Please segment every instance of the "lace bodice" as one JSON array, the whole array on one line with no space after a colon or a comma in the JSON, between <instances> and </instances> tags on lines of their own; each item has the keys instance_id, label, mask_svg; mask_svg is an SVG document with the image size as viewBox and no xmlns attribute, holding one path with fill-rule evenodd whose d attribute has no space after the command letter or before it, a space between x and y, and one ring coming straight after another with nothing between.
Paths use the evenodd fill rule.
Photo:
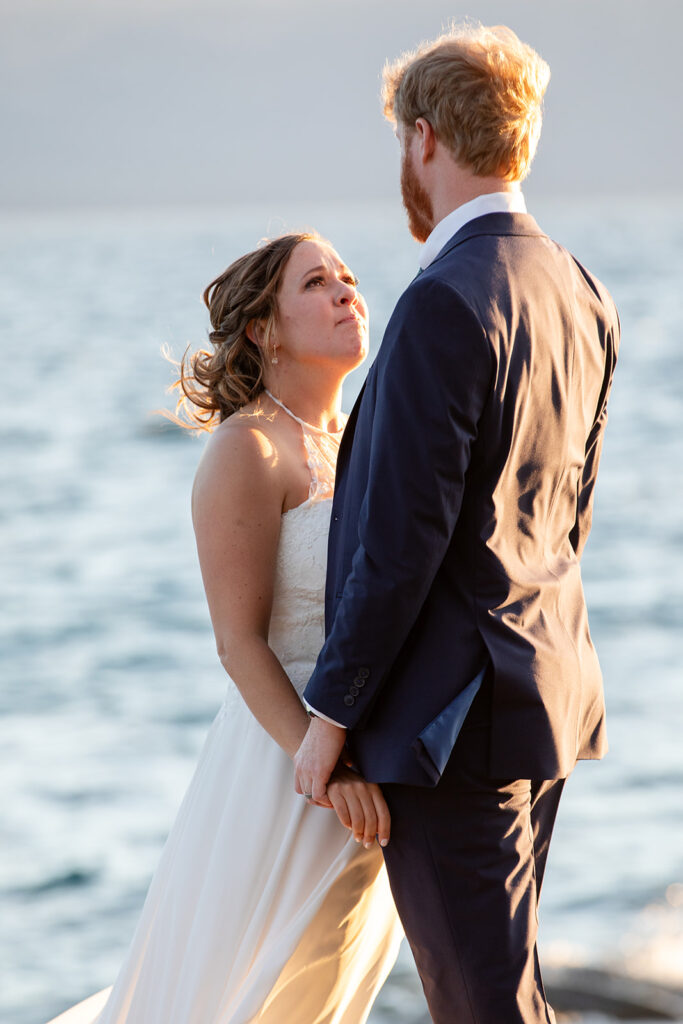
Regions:
<instances>
[{"instance_id":1,"label":"lace bodice","mask_svg":"<svg viewBox=\"0 0 683 1024\"><path fill-rule=\"evenodd\" d=\"M298 417L267 389L265 389L267 396L301 426L307 461L311 477L309 492L309 502L331 497L333 493L337 456L343 431L329 432L315 426Z\"/></svg>"},{"instance_id":2,"label":"lace bodice","mask_svg":"<svg viewBox=\"0 0 683 1024\"><path fill-rule=\"evenodd\" d=\"M269 633L269 643L283 665L297 691L301 694L309 679L324 641L324 600L328 536L332 500L328 498L308 501L283 515L277 560L275 586Z\"/></svg>"},{"instance_id":3,"label":"lace bodice","mask_svg":"<svg viewBox=\"0 0 683 1024\"><path fill-rule=\"evenodd\" d=\"M319 429L297 417L268 391L271 398L301 426L307 462L311 477L308 500L283 514L276 563L274 592L268 641L298 692L302 694L315 665L316 659L324 641L324 599L327 557L327 547L337 455L343 431L331 433ZM225 700L227 705L239 696L232 682Z\"/></svg>"}]
</instances>

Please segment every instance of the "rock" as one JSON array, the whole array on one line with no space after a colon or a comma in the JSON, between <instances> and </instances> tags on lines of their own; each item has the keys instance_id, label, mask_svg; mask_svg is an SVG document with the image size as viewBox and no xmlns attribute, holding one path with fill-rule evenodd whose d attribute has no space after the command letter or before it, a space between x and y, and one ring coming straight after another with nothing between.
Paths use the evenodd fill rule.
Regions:
<instances>
[{"instance_id":1,"label":"rock","mask_svg":"<svg viewBox=\"0 0 683 1024\"><path fill-rule=\"evenodd\" d=\"M592 1011L601 1013L617 1020L657 1021L662 1020L683 1022L683 990L606 970L574 967L546 967L543 972L544 982L549 1001L555 1010L560 1012L579 1011Z\"/></svg>"}]
</instances>

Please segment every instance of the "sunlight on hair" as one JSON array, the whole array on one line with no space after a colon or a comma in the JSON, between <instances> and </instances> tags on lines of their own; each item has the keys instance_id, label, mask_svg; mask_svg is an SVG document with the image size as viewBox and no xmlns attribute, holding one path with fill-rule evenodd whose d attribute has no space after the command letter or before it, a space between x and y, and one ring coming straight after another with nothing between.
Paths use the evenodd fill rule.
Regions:
<instances>
[{"instance_id":1,"label":"sunlight on hair","mask_svg":"<svg viewBox=\"0 0 683 1024\"><path fill-rule=\"evenodd\" d=\"M521 41L512 30L504 26L485 27L477 23L450 24L449 30L432 42L425 43L384 66L382 95L385 117L392 123L400 122L411 129L420 116L431 124L438 138L451 152L456 161L480 176L497 175L511 181L520 181L528 174L541 132L543 99L550 77L550 68L533 49Z\"/></svg>"}]
</instances>

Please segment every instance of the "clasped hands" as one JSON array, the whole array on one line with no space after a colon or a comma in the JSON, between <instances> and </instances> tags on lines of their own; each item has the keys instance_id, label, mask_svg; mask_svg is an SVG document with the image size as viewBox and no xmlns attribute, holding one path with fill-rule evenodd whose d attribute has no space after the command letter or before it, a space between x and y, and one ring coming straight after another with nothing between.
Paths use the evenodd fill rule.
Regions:
<instances>
[{"instance_id":1,"label":"clasped hands","mask_svg":"<svg viewBox=\"0 0 683 1024\"><path fill-rule=\"evenodd\" d=\"M305 737L294 758L295 772L295 791L316 805L333 809L342 824L352 832L355 840L369 849L377 839L382 848L388 844L390 836L390 814L380 787L374 783L369 783L354 769L344 753L346 730L317 717L312 717Z\"/></svg>"}]
</instances>

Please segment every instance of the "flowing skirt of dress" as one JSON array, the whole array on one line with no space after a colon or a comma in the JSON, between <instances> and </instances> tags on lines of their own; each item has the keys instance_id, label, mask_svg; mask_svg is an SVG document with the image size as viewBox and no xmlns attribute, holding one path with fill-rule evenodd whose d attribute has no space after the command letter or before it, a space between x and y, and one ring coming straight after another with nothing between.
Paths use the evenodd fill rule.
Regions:
<instances>
[{"instance_id":1,"label":"flowing skirt of dress","mask_svg":"<svg viewBox=\"0 0 683 1024\"><path fill-rule=\"evenodd\" d=\"M150 886L133 942L104 1009L96 998L55 1018L61 1024L364 1024L375 997L395 961L402 936L379 847L364 850L328 809L312 806L294 792L292 762L254 718L231 683L229 694L213 723ZM304 635L318 645L321 623L308 620L302 628L301 603L287 587L287 608L296 607L297 629L286 631L288 612L281 616L282 656L302 689L311 667ZM309 528L326 522L322 503L305 518ZM284 531L286 541L299 517L291 516ZM297 559L300 574L316 570ZM277 600L274 628L278 630ZM321 606L317 595L316 620Z\"/></svg>"}]
</instances>

